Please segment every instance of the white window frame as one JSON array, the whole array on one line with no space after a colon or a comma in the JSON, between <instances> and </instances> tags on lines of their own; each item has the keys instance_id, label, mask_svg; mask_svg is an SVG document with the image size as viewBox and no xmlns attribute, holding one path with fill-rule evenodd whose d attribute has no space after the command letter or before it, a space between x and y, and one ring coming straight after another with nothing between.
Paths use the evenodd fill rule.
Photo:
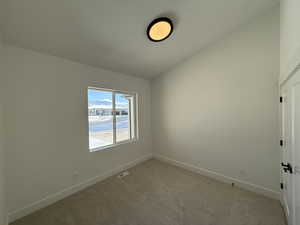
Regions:
<instances>
[{"instance_id":1,"label":"white window frame","mask_svg":"<svg viewBox=\"0 0 300 225\"><path fill-rule=\"evenodd\" d=\"M112 94L112 100L113 122L113 144L109 145L107 145L95 148L89 148L90 153L91 152L95 152L101 150L112 148L119 145L124 144L135 142L138 140L138 105L137 107L138 101L138 97L137 93L125 91L111 89L94 87L88 87L86 94L87 92L88 94L88 90L93 90L107 92L111 92ZM129 107L132 109L128 111L129 115L129 119L130 127L129 131L130 135L130 138L126 140L117 142L117 138L116 119L116 110L115 95L118 94L122 94L129 95L133 97L133 100L129 102ZM90 136L90 132L88 128L88 137ZM87 112L87 117L89 120L89 115Z\"/></svg>"}]
</instances>

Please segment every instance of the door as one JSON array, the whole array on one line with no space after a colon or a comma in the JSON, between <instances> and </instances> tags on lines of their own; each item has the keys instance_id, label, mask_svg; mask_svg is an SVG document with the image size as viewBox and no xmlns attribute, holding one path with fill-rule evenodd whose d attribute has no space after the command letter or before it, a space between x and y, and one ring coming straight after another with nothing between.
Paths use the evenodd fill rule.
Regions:
<instances>
[{"instance_id":1,"label":"door","mask_svg":"<svg viewBox=\"0 0 300 225\"><path fill-rule=\"evenodd\" d=\"M289 225L300 225L300 71L298 71L288 80L281 90L283 100L282 103L282 137L283 141L282 152L281 176L283 184L282 197L282 202L288 219Z\"/></svg>"},{"instance_id":2,"label":"door","mask_svg":"<svg viewBox=\"0 0 300 225\"><path fill-rule=\"evenodd\" d=\"M293 193L292 188L293 186L292 181L292 177L290 172L286 170L284 170L283 164L286 165L290 164L291 160L291 138L290 140L291 134L291 119L289 96L288 97L289 92L286 86L282 91L281 97L282 99L281 109L282 121L282 138L281 143L282 147L281 162L281 170L282 194L282 202L288 221L292 220L293 197L292 194ZM289 225L293 225L290 221Z\"/></svg>"},{"instance_id":3,"label":"door","mask_svg":"<svg viewBox=\"0 0 300 225\"><path fill-rule=\"evenodd\" d=\"M294 194L293 192L294 198L294 213L293 217L294 221L294 225L299 225L300 223L300 71L298 71L294 76L291 81L291 85L292 109L292 150L293 158L292 162L294 166L293 180L294 188L293 187Z\"/></svg>"}]
</instances>

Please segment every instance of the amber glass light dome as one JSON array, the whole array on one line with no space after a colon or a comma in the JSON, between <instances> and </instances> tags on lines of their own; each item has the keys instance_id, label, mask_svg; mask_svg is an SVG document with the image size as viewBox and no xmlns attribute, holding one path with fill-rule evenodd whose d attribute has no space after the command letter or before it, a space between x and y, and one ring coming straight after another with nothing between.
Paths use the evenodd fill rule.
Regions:
<instances>
[{"instance_id":1,"label":"amber glass light dome","mask_svg":"<svg viewBox=\"0 0 300 225\"><path fill-rule=\"evenodd\" d=\"M171 34L173 30L173 26L172 22L169 18L163 17L153 20L149 25L147 31L148 38L152 41L157 42L162 41L168 38Z\"/></svg>"}]
</instances>

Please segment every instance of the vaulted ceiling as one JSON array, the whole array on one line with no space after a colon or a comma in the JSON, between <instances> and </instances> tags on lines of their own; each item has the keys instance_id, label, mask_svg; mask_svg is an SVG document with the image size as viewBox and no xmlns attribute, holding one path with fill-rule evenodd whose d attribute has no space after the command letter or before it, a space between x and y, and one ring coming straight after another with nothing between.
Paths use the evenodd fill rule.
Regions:
<instances>
[{"instance_id":1,"label":"vaulted ceiling","mask_svg":"<svg viewBox=\"0 0 300 225\"><path fill-rule=\"evenodd\" d=\"M96 66L130 75L152 78L166 71L175 65L194 54L209 44L217 40L248 21L279 3L279 0L21 0L5 0L4 7L3 35L5 41L10 44L69 59L86 64ZM148 40L146 34L147 25L155 18L160 16L169 16L174 22L175 26L174 31L170 38L162 42L156 43Z\"/></svg>"}]
</instances>

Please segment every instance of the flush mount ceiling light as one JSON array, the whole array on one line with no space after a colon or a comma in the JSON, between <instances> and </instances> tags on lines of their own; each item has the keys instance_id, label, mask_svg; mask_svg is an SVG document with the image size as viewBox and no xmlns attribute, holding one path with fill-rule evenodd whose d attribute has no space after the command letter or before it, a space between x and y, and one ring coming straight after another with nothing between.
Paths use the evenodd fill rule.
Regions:
<instances>
[{"instance_id":1,"label":"flush mount ceiling light","mask_svg":"<svg viewBox=\"0 0 300 225\"><path fill-rule=\"evenodd\" d=\"M168 38L171 34L173 30L173 25L172 21L168 18L164 17L160 17L152 21L149 25L147 29L147 33L148 37L151 41L157 42L162 41Z\"/></svg>"}]
</instances>

